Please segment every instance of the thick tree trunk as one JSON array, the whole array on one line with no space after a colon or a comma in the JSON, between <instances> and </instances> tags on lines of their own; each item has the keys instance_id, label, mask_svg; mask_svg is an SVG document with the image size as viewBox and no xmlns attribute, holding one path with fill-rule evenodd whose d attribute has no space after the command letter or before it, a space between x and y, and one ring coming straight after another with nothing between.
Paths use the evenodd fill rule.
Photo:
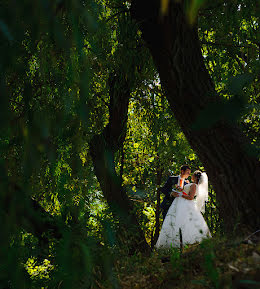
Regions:
<instances>
[{"instance_id":1,"label":"thick tree trunk","mask_svg":"<svg viewBox=\"0 0 260 289\"><path fill-rule=\"evenodd\" d=\"M150 50L160 75L161 82L168 100L177 120L190 144L199 157L208 173L210 181L215 189L225 223L230 230L236 222L238 222L256 229L259 225L260 165L256 157L251 157L247 151L247 141L237 126L230 123L224 119L216 123L209 128L194 130L192 126L203 109L209 105L221 101L215 91L214 85L205 67L200 47L196 25L188 25L183 6L183 1L169 1L169 8L166 16L160 15L160 0L132 0L131 15L137 21L142 32L143 38L146 42ZM222 113L216 109L216 113Z\"/></svg>"},{"instance_id":2,"label":"thick tree trunk","mask_svg":"<svg viewBox=\"0 0 260 289\"><path fill-rule=\"evenodd\" d=\"M130 90L127 81L124 79L120 79L121 75L112 75L109 82L110 93L109 122L102 133L93 137L90 144L90 149L91 155L94 165L95 173L97 177L104 195L115 217L119 219L120 225L120 231L121 235L129 245L130 251L133 252L138 250L145 251L149 248L142 231L134 214L132 204L128 198L126 193L122 185L122 178L118 176L115 170L114 153L121 147L125 137L128 112L128 106L130 95Z\"/></svg>"}]
</instances>

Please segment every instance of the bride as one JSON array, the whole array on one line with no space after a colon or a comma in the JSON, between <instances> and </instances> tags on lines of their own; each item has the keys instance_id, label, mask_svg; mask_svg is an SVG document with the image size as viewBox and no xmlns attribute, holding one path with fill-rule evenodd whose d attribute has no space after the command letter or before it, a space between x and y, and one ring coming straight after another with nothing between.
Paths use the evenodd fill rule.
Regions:
<instances>
[{"instance_id":1,"label":"bride","mask_svg":"<svg viewBox=\"0 0 260 289\"><path fill-rule=\"evenodd\" d=\"M176 197L170 207L163 223L160 235L155 246L157 248L161 248L180 247L180 237L179 233L181 228L183 245L196 243L201 241L205 238L211 237L208 227L201 213L205 211L205 202L208 198L208 181L207 174L197 170L193 174L191 178L192 183L185 185L183 189L184 193L172 193Z\"/></svg>"}]
</instances>

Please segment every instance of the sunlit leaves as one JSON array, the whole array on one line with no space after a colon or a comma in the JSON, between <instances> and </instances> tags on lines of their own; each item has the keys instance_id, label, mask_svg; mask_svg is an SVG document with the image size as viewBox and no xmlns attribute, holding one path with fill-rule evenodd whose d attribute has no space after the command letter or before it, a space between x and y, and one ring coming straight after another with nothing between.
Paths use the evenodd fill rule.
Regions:
<instances>
[{"instance_id":1,"label":"sunlit leaves","mask_svg":"<svg viewBox=\"0 0 260 289\"><path fill-rule=\"evenodd\" d=\"M259 82L258 78L259 72L259 52L257 55L257 50L259 23L256 16L255 2L251 0L244 0L239 3L236 1L231 1L215 3L207 3L205 10L201 9L199 16L199 34L202 46L202 50L206 65L214 81L218 93L228 100L231 96L231 100L221 104L221 107L217 106L213 108L214 116L209 123L213 124L217 119L224 118L233 121L239 121L247 135L254 141L259 123L259 119L252 113L252 105L259 102ZM247 120L245 124L243 118ZM252 121L248 120L252 117Z\"/></svg>"},{"instance_id":2,"label":"sunlit leaves","mask_svg":"<svg viewBox=\"0 0 260 289\"><path fill-rule=\"evenodd\" d=\"M156 189L165 182L169 174L178 174L180 166L186 163L198 166L198 160L196 156L189 146L183 134L180 130L170 111L166 98L162 96L162 92L159 83L153 82L136 93L135 98L131 100L129 107L128 132L124 146L124 166L123 175L124 183L130 193L131 197L138 200L140 198L147 201L145 213L141 219L147 235L147 240L149 243L154 220L150 220L154 213L156 203ZM154 212L150 215L148 223L146 216L150 212ZM132 189L134 185L136 192Z\"/></svg>"},{"instance_id":3,"label":"sunlit leaves","mask_svg":"<svg viewBox=\"0 0 260 289\"><path fill-rule=\"evenodd\" d=\"M36 258L29 258L26 263L25 266L25 268L30 276L34 279L49 279L50 277L49 275L50 273L54 268L53 264L52 266L48 259L44 259L42 263L38 265L36 260L34 259Z\"/></svg>"}]
</instances>

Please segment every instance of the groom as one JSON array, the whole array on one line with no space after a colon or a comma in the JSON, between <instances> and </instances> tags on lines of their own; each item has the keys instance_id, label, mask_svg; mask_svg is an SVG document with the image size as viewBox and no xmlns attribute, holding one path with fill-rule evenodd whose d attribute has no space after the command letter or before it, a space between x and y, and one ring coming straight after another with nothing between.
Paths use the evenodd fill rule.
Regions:
<instances>
[{"instance_id":1,"label":"groom","mask_svg":"<svg viewBox=\"0 0 260 289\"><path fill-rule=\"evenodd\" d=\"M161 191L165 196L161 205L163 217L164 220L165 218L169 208L171 205L174 199L174 198L171 193L172 189L177 185L183 188L183 186L190 182L189 181L184 179L188 178L191 172L190 166L184 165L180 167L180 175L176 176L170 176L163 187L162 186Z\"/></svg>"}]
</instances>

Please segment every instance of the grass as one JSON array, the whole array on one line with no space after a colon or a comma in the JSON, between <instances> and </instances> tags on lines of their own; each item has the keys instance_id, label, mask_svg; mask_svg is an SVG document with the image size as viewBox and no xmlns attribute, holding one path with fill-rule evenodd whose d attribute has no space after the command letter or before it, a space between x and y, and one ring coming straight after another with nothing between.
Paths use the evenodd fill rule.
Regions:
<instances>
[{"instance_id":1,"label":"grass","mask_svg":"<svg viewBox=\"0 0 260 289\"><path fill-rule=\"evenodd\" d=\"M182 255L175 248L167 252L163 251L155 251L148 257L142 256L141 254L129 257L122 258L117 261L115 268L119 283L120 288L130 289L135 288L159 289L176 288L180 289L203 288L260 288L260 244L244 244L239 240L230 240L223 237L219 238L215 238L205 241L200 244L190 246L185 248ZM162 257L168 254L170 261L162 263ZM113 288L108 286L102 288Z\"/></svg>"}]
</instances>

